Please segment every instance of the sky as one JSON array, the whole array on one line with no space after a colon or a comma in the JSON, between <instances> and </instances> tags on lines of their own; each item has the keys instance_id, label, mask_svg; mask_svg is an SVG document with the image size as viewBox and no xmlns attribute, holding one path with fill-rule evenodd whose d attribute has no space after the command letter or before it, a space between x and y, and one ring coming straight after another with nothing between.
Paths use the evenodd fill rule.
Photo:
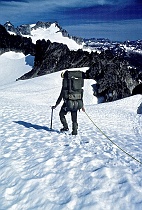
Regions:
<instances>
[{"instance_id":1,"label":"sky","mask_svg":"<svg viewBox=\"0 0 142 210\"><path fill-rule=\"evenodd\" d=\"M24 0L0 0L0 24L4 24L6 21L10 21L14 26L18 26L22 24L30 24L35 23L38 21L52 22L57 21L61 27L67 30L70 35L85 38L107 38L111 40L117 41L134 40L142 39L142 1L140 0L90 0L86 1L82 0L59 0L61 1L53 0L30 0L32 1Z\"/></svg>"}]
</instances>

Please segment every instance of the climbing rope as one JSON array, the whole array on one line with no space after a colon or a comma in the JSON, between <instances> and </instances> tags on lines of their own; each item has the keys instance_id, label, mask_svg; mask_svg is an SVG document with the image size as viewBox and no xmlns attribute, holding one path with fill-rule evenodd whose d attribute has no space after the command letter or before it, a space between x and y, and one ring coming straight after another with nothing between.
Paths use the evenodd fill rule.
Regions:
<instances>
[{"instance_id":1,"label":"climbing rope","mask_svg":"<svg viewBox=\"0 0 142 210\"><path fill-rule=\"evenodd\" d=\"M111 141L112 145L113 144L119 149L133 159L141 164L142 164L142 162L137 159L124 150L110 139L103 131L99 128L89 116L86 112L85 110L85 113L90 120L101 133L110 141Z\"/></svg>"}]
</instances>

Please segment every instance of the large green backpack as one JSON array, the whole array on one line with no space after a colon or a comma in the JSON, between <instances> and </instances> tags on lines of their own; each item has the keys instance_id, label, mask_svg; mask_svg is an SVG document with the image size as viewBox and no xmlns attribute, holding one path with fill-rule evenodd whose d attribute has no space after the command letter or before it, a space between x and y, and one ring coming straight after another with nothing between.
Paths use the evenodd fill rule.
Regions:
<instances>
[{"instance_id":1,"label":"large green backpack","mask_svg":"<svg viewBox=\"0 0 142 210\"><path fill-rule=\"evenodd\" d=\"M66 103L67 109L69 111L75 111L80 110L83 106L83 89L82 89L84 85L84 81L83 72L81 71L67 71L64 73L63 86L63 97Z\"/></svg>"}]
</instances>

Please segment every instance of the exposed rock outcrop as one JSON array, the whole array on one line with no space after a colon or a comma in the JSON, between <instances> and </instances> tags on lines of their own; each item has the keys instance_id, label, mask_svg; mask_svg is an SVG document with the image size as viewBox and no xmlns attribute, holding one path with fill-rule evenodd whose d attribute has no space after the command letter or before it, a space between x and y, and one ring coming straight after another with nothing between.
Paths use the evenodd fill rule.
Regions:
<instances>
[{"instance_id":1,"label":"exposed rock outcrop","mask_svg":"<svg viewBox=\"0 0 142 210\"><path fill-rule=\"evenodd\" d=\"M98 97L103 97L105 102L108 101L112 101L126 97L131 95L134 88L138 85L141 78L140 76L141 74L137 68L130 68L129 62L122 56L115 56L112 52L108 50L103 52L99 54L96 52L89 53L89 52L81 50L75 51L70 51L67 46L62 44L56 43L52 43L48 40L49 41L41 40L43 41L38 40L36 44L36 49L34 66L32 70L28 73L24 75L18 79L26 79L43 75L54 72L59 71L63 69L74 68L86 67L86 66L90 67L87 73L87 78L92 78L98 83L94 87L94 95Z\"/></svg>"},{"instance_id":2,"label":"exposed rock outcrop","mask_svg":"<svg viewBox=\"0 0 142 210\"><path fill-rule=\"evenodd\" d=\"M12 51L12 50L16 52L22 52L26 55L29 54L34 55L35 53L35 46L32 42L31 38L21 37L23 36L17 35L10 35L2 25L0 25L0 54L1 54L8 51Z\"/></svg>"}]
</instances>

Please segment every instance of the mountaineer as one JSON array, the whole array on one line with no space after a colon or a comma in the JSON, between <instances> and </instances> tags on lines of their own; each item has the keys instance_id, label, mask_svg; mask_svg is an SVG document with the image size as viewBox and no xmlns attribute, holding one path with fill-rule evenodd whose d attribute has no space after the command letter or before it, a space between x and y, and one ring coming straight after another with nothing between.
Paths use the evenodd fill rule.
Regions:
<instances>
[{"instance_id":1,"label":"mountaineer","mask_svg":"<svg viewBox=\"0 0 142 210\"><path fill-rule=\"evenodd\" d=\"M60 103L63 98L64 102L59 113L61 124L62 122L63 128L60 129L61 132L64 132L69 130L65 115L69 112L71 112L72 126L72 135L77 135L78 124L77 121L77 111L81 109L83 110L81 111L85 111L83 104L83 92L84 80L86 76L87 75L83 72L78 70L79 71L67 71L61 73L61 77L63 78L62 87L60 94L56 102L55 106L52 106L52 109L55 109Z\"/></svg>"}]
</instances>

